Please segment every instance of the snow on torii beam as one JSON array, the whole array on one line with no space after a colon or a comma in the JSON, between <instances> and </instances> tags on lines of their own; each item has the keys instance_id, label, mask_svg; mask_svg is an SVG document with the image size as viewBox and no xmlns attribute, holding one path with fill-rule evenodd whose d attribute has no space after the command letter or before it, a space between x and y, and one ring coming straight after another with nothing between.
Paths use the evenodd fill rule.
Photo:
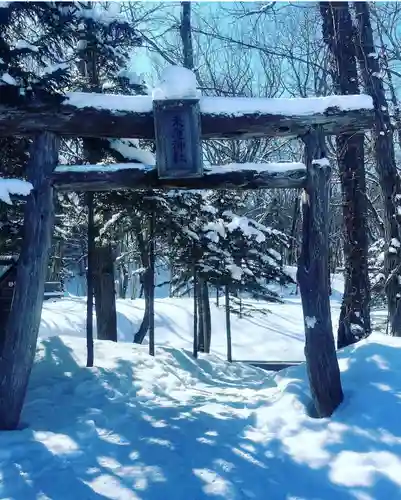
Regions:
<instances>
[{"instance_id":1,"label":"snow on torii beam","mask_svg":"<svg viewBox=\"0 0 401 500\"><path fill-rule=\"evenodd\" d=\"M248 189L275 188L303 188L306 181L306 166L301 163L281 163L253 164L234 164L210 167L202 177L181 179L158 179L157 167L140 164L88 165L58 166L53 174L53 181L55 188L61 191L96 191L148 189Z\"/></svg>"},{"instance_id":2,"label":"snow on torii beam","mask_svg":"<svg viewBox=\"0 0 401 500\"><path fill-rule=\"evenodd\" d=\"M321 126L321 130L327 135L368 129L372 127L373 119L373 107L371 97L364 95L351 95L305 98L273 98L201 97L200 102L202 139L223 138L235 139L268 136L302 136L312 126ZM45 130L65 136L154 139L154 126L151 96L128 96L87 93L69 93L62 103L57 106L39 103L26 103L18 107L10 107L0 102L0 136L31 135Z\"/></svg>"}]
</instances>

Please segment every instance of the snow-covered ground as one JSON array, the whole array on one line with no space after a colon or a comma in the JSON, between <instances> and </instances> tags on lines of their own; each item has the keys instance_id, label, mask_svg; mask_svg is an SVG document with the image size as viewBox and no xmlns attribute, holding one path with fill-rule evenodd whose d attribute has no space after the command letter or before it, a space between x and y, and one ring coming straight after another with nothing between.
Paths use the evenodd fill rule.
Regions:
<instances>
[{"instance_id":1,"label":"snow-covered ground","mask_svg":"<svg viewBox=\"0 0 401 500\"><path fill-rule=\"evenodd\" d=\"M253 306L265 309L265 313L257 313L241 318L235 315L231 316L233 359L261 361L291 361L304 360L304 327L300 295L295 295L295 286L290 286L284 289L277 289L283 296L284 304L264 304L253 302ZM176 348L192 350L193 314L193 298L166 298L155 300L155 337L157 345L169 345ZM72 297L53 302L45 302L40 331L40 337L67 335L84 337L86 329L86 300L81 297ZM121 341L132 342L133 336L138 329L143 318L144 300L117 300L117 311L118 336ZM211 298L212 333L211 352L225 359L227 354L225 312L223 307L216 307L216 300ZM335 274L332 278L332 292L331 303L333 327L336 333L343 289L343 277ZM296 270L290 270L294 275Z\"/></svg>"},{"instance_id":2,"label":"snow-covered ground","mask_svg":"<svg viewBox=\"0 0 401 500\"><path fill-rule=\"evenodd\" d=\"M213 499L236 500L261 499L284 500L388 500L401 498L401 439L398 413L401 394L401 339L377 335L339 354L346 400L331 419L316 420L308 416L309 393L304 365L271 376L262 370L239 364L229 364L214 356L207 356L195 362L188 351L158 347L155 359L148 356L146 346L136 346L125 343L96 342L97 368L85 369L86 348L84 339L71 337L52 337L40 341L23 415L24 426L21 431L0 433L0 498L16 500L50 499L55 500L86 500L105 499L128 500L198 500Z\"/></svg>"},{"instance_id":3,"label":"snow-covered ground","mask_svg":"<svg viewBox=\"0 0 401 500\"><path fill-rule=\"evenodd\" d=\"M299 298L287 300L285 304L268 304L268 313L253 313L252 317L239 318L232 314L232 334L233 358L245 360L304 360L304 331L302 313ZM170 345L177 348L192 349L193 337L193 299L166 299L155 300L155 340L158 345ZM86 320L86 298L67 298L59 301L46 303L43 311L40 332L41 338L57 335L85 336ZM118 335L121 341L132 342L133 336L139 327L143 316L144 300L117 300L117 311ZM212 334L211 351L225 359L227 350L226 341L225 312L223 307L217 308L213 299L211 308L212 322ZM333 317L338 318L340 304L333 304Z\"/></svg>"},{"instance_id":4,"label":"snow-covered ground","mask_svg":"<svg viewBox=\"0 0 401 500\"><path fill-rule=\"evenodd\" d=\"M401 499L401 436L397 418L401 393L401 340L378 334L339 353L345 401L330 419L315 420L308 415L311 399L304 365L273 374L239 363L226 363L225 312L212 301L212 353L195 360L191 357L193 310L192 299L156 299L155 316L157 349L155 358L149 356L147 346L132 345L132 338L142 319L144 304L142 300L121 300L117 301L119 343L95 341L95 369L86 369L85 298L67 297L60 300L45 303L41 323L39 344L19 431L0 433L0 500L200 500L213 499L236 500L362 500ZM279 290L285 302L281 304L263 304L266 311L239 318L232 314L233 358L251 360L303 360L304 335L301 303L293 285ZM342 276L333 276L331 301L334 330L337 326L343 284ZM386 319L383 311L374 314L376 322ZM262 307L261 303L252 302L254 307Z\"/></svg>"}]
</instances>

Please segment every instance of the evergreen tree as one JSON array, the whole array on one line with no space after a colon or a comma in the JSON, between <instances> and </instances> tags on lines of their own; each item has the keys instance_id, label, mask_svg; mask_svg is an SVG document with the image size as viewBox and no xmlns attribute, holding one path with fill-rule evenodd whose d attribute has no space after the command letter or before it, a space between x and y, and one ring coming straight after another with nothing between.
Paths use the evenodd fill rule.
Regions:
<instances>
[{"instance_id":1,"label":"evergreen tree","mask_svg":"<svg viewBox=\"0 0 401 500\"><path fill-rule=\"evenodd\" d=\"M2 2L0 9L0 103L25 105L25 103L55 98L58 91L62 89L69 79L68 65L65 56L65 48L71 42L70 29L73 19L69 10L73 6L72 2L57 3L53 2ZM8 137L0 139L0 146L2 153L0 160L0 169L3 176L14 178L23 177L28 155L29 140L25 138ZM4 206L0 206L0 253L19 253L20 235L22 215L21 205L17 203L9 210L5 211ZM65 27L62 31L59 26Z\"/></svg>"},{"instance_id":2,"label":"evergreen tree","mask_svg":"<svg viewBox=\"0 0 401 500\"><path fill-rule=\"evenodd\" d=\"M175 268L177 272L175 279L177 289L183 289L192 272L192 266L196 264L199 276L215 287L222 288L228 283L232 292L245 293L252 297L271 301L279 300L279 296L271 287L272 283L288 283L292 281L282 268L279 250L281 245L288 245L288 238L281 232L265 226L245 216L239 216L230 210L218 209L208 203L201 194L194 194L191 200L184 196L177 200L177 211L181 220L175 219L176 234L173 247L181 249L177 252L175 249Z\"/></svg>"}]
</instances>

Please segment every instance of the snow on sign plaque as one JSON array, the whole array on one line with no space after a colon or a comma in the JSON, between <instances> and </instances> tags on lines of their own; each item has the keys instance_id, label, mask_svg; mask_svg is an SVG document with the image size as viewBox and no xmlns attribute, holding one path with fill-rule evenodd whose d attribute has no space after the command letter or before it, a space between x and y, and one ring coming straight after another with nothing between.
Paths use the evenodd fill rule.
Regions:
<instances>
[{"instance_id":1,"label":"snow on sign plaque","mask_svg":"<svg viewBox=\"0 0 401 500\"><path fill-rule=\"evenodd\" d=\"M162 100L153 100L153 107L156 145L156 161L159 178L186 178L201 177L203 173L201 142L201 133L199 103L199 99L164 99Z\"/></svg>"}]
</instances>

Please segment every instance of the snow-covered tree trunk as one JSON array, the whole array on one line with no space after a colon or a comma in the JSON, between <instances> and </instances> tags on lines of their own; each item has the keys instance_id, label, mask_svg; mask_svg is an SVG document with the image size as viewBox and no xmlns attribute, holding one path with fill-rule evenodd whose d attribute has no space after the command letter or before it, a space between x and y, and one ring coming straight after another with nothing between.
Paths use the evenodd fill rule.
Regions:
<instances>
[{"instance_id":1,"label":"snow-covered tree trunk","mask_svg":"<svg viewBox=\"0 0 401 500\"><path fill-rule=\"evenodd\" d=\"M305 144L305 158L308 171L307 185L302 200L302 230L303 238L297 276L301 294L305 328L305 354L312 398L318 417L329 417L343 400L343 395L332 327L329 293L328 241L329 196L330 174L330 168L325 157L325 149L324 138L318 131L312 131L302 138Z\"/></svg>"},{"instance_id":2,"label":"snow-covered tree trunk","mask_svg":"<svg viewBox=\"0 0 401 500\"><path fill-rule=\"evenodd\" d=\"M366 91L372 96L375 112L375 119L373 132L376 166L384 201L384 211L385 231L387 250L385 254L386 294L388 303L390 327L392 334L396 336L401 336L401 202L401 182L397 170L394 151L393 130L383 82L379 64L375 54L375 47L370 19L368 2L354 2L356 17L355 44L360 67Z\"/></svg>"},{"instance_id":3,"label":"snow-covered tree trunk","mask_svg":"<svg viewBox=\"0 0 401 500\"><path fill-rule=\"evenodd\" d=\"M388 49L384 39L384 34L382 29L380 15L377 13L375 5L372 3L370 8L373 15L375 13L377 34L380 42L380 57L386 76L388 89L393 107L393 117L395 126L397 131L398 144L401 148L401 122L400 105L395 86L388 56ZM379 57L379 53L378 55L374 57Z\"/></svg>"},{"instance_id":4,"label":"snow-covered tree trunk","mask_svg":"<svg viewBox=\"0 0 401 500\"><path fill-rule=\"evenodd\" d=\"M53 133L43 132L33 141L27 171L27 177L34 189L28 198L24 213L24 235L18 265L16 282L13 302L6 328L4 344L0 359L0 429L13 429L17 428L34 359L42 309L44 290L54 219L54 201L51 175L58 162L59 139Z\"/></svg>"},{"instance_id":5,"label":"snow-covered tree trunk","mask_svg":"<svg viewBox=\"0 0 401 500\"><path fill-rule=\"evenodd\" d=\"M368 272L368 256L366 190L366 185L364 161L364 133L347 134L343 133L336 137L337 156L343 200L345 289L342 302L337 341L338 349L356 342L371 333L370 314L370 286ZM343 95L352 95L359 94L355 47L353 41L353 26L347 2L320 2L320 10L323 22L323 37L332 55L333 65L333 76L336 93Z\"/></svg>"}]
</instances>

